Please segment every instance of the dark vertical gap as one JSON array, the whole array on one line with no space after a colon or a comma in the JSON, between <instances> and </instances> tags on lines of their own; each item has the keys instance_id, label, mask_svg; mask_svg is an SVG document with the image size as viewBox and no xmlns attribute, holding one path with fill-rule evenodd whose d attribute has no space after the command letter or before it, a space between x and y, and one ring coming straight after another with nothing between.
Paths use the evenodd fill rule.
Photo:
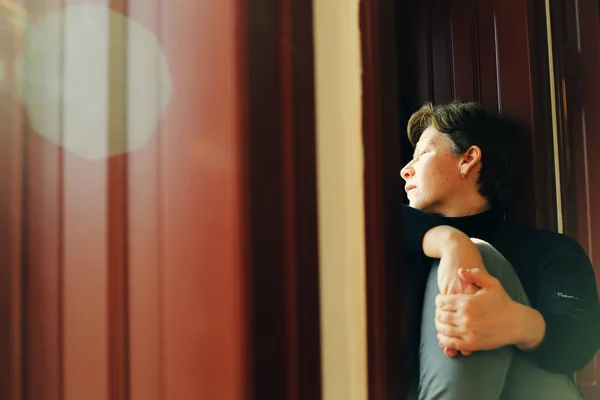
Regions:
<instances>
[{"instance_id":1,"label":"dark vertical gap","mask_svg":"<svg viewBox=\"0 0 600 400\"><path fill-rule=\"evenodd\" d=\"M478 0L472 0L473 8L473 38L472 43L473 65L474 76L473 74L474 95L476 96L475 101L480 103L482 102L481 81L481 64L479 48L479 17Z\"/></svg>"},{"instance_id":2,"label":"dark vertical gap","mask_svg":"<svg viewBox=\"0 0 600 400\"><path fill-rule=\"evenodd\" d=\"M399 5L395 2L389 2L381 9L382 17L377 25L380 37L380 49L381 59L378 72L380 89L381 105L379 138L382 155L382 212L381 217L384 241L383 246L386 292L386 311L385 318L387 319L389 344L388 363L388 394L391 399L406 395L408 381L404 362L407 353L406 340L405 311L403 284L402 252L399 225L399 204L402 199L402 185L399 173L401 166L398 137L394 133L399 131L399 106L397 54L396 39L398 28L394 16Z\"/></svg>"},{"instance_id":3,"label":"dark vertical gap","mask_svg":"<svg viewBox=\"0 0 600 400\"><path fill-rule=\"evenodd\" d=\"M554 231L558 230L558 225L556 183L555 175L561 173L556 168L554 157L554 145L552 111L552 105L550 89L551 69L549 55L547 21L545 0L533 0L530 4L530 31L532 46L530 46L533 90L533 113L532 120L533 124L534 168L534 173L538 176L537 181L544 182L536 190L535 198L536 204L537 226ZM561 131L558 125L556 130Z\"/></svg>"},{"instance_id":4,"label":"dark vertical gap","mask_svg":"<svg viewBox=\"0 0 600 400\"><path fill-rule=\"evenodd\" d=\"M400 162L398 137L399 93L405 90L399 84L398 75L410 70L406 64L410 58L400 59L399 53L409 44L396 34L408 30L409 18L398 24L399 8L406 9L408 2L380 2L372 0L362 0L360 20L363 76L363 116L365 224L367 315L368 385L368 395L371 400L405 398L407 389L407 375L404 367L406 356L405 312L404 308L400 259L401 254L398 219L399 213L398 204L401 200L398 171ZM431 25L427 33L431 36Z\"/></svg>"},{"instance_id":5,"label":"dark vertical gap","mask_svg":"<svg viewBox=\"0 0 600 400\"><path fill-rule=\"evenodd\" d=\"M501 90L500 69L499 57L498 28L496 16L496 11L494 8L493 13L494 42L495 62L496 77L497 97L498 111L502 113L502 94Z\"/></svg>"},{"instance_id":6,"label":"dark vertical gap","mask_svg":"<svg viewBox=\"0 0 600 400\"><path fill-rule=\"evenodd\" d=\"M385 298L384 272L381 260L382 255L378 246L373 246L372 242L381 243L378 228L378 216L373 210L376 206L379 193L379 165L373 161L379 159L376 138L375 117L378 100L374 92L376 90L378 46L377 33L375 28L378 24L378 9L372 0L363 0L360 4L360 25L361 39L363 102L363 115L362 119L363 129L364 157L365 234L366 278L367 334L367 360L368 396L369 400L390 398L387 393L389 372L386 358L387 340L386 323L384 314L386 305Z\"/></svg>"},{"instance_id":7,"label":"dark vertical gap","mask_svg":"<svg viewBox=\"0 0 600 400\"><path fill-rule=\"evenodd\" d=\"M435 81L433 61L433 49L432 18L430 12L430 8L427 8L428 13L426 18L427 22L427 60L428 82L428 93L429 97L428 101L435 103L436 102L435 95Z\"/></svg>"},{"instance_id":8,"label":"dark vertical gap","mask_svg":"<svg viewBox=\"0 0 600 400\"><path fill-rule=\"evenodd\" d=\"M405 127L412 112L418 105L415 99L417 91L417 79L415 79L417 62L410 62L406 60L413 60L416 53L414 38L417 23L416 2L404 0L397 3L396 16L395 21L398 28L395 36L397 52L396 60L398 67L398 81L396 85L399 97L398 102L399 120L398 137L398 144L401 163L406 163L412 156L412 147L409 142L406 134ZM403 201L407 200L404 194Z\"/></svg>"},{"instance_id":9,"label":"dark vertical gap","mask_svg":"<svg viewBox=\"0 0 600 400\"><path fill-rule=\"evenodd\" d=\"M320 345L318 287L318 243L317 235L314 70L312 24L312 4L301 1L245 0L245 50L246 59L247 143L246 169L248 174L247 187L249 199L250 303L252 393L254 399L285 398L312 400L320 398Z\"/></svg>"},{"instance_id":10,"label":"dark vertical gap","mask_svg":"<svg viewBox=\"0 0 600 400\"><path fill-rule=\"evenodd\" d=\"M296 159L294 138L296 134L295 127L294 103L293 98L296 94L293 81L294 73L292 56L295 45L293 30L292 0L279 0L278 20L279 68L281 72L281 105L282 165L282 192L283 212L282 231L284 247L283 288L284 297L282 300L288 310L284 323L285 337L284 341L285 345L284 354L286 377L286 400L298 400L300 384L299 375L299 316L297 312L299 304L298 281L297 239L296 234L297 224L295 219L296 213L295 188L297 181L295 174Z\"/></svg>"},{"instance_id":11,"label":"dark vertical gap","mask_svg":"<svg viewBox=\"0 0 600 400\"><path fill-rule=\"evenodd\" d=\"M286 316L284 285L285 243L283 234L285 210L283 201L282 138L281 72L280 67L279 24L280 11L276 0L245 0L245 27L246 59L247 145L246 168L248 172L249 224L250 299L251 305L249 326L251 333L252 399L285 399L287 394L285 326Z\"/></svg>"},{"instance_id":12,"label":"dark vertical gap","mask_svg":"<svg viewBox=\"0 0 600 400\"><path fill-rule=\"evenodd\" d=\"M597 1L598 7L597 5L598 15L597 15L599 23L600 23L600 0Z\"/></svg>"},{"instance_id":13,"label":"dark vertical gap","mask_svg":"<svg viewBox=\"0 0 600 400\"><path fill-rule=\"evenodd\" d=\"M450 73L451 95L451 99L456 99L456 89L455 66L455 49L454 40L455 42L453 26L454 23L452 9L452 4L451 0L448 4L449 9L447 14L449 22L448 26L449 30L448 34L450 50Z\"/></svg>"},{"instance_id":14,"label":"dark vertical gap","mask_svg":"<svg viewBox=\"0 0 600 400\"><path fill-rule=\"evenodd\" d=\"M107 242L108 246L108 295L109 385L110 400L127 400L129 396L129 364L128 265L127 156L126 152L128 139L127 121L128 63L127 18L128 0L111 0L111 9L122 14L124 18L117 20L109 18L108 44L109 88L107 107L109 111L108 120L108 154L118 154L107 159L108 179L108 216ZM112 85L111 82L118 82L120 85Z\"/></svg>"},{"instance_id":15,"label":"dark vertical gap","mask_svg":"<svg viewBox=\"0 0 600 400\"><path fill-rule=\"evenodd\" d=\"M292 18L291 23L292 42L290 48L293 95L292 102L293 123L294 179L294 206L292 210L295 221L295 250L296 266L295 273L298 316L298 354L297 381L299 385L298 398L306 400L321 400L321 377L320 314L318 231L317 180L316 155L315 67L314 58L313 17L312 3L301 0L292 0L290 9Z\"/></svg>"},{"instance_id":16,"label":"dark vertical gap","mask_svg":"<svg viewBox=\"0 0 600 400\"><path fill-rule=\"evenodd\" d=\"M238 136L239 142L239 149L238 156L240 171L238 182L240 193L241 222L240 227L242 272L241 277L243 282L242 289L242 325L245 329L241 336L243 352L243 369L245 376L242 382L246 391L244 400L254 400L256 391L254 381L255 374L253 325L254 321L253 314L254 307L253 290L252 250L251 211L250 183L251 173L247 167L250 163L249 158L250 132L249 115L250 111L249 102L249 78L248 74L249 64L247 37L249 21L247 17L247 10L249 6L245 0L235 0L236 9L234 17L236 18L235 37L237 92L236 106L237 110L237 128L240 132ZM165 400L163 390L159 399Z\"/></svg>"}]
</instances>

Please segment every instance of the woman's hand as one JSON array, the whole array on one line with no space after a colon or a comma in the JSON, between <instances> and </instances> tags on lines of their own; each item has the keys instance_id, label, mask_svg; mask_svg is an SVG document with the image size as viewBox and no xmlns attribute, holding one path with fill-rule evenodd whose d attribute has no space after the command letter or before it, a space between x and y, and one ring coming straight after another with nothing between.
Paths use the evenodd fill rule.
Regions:
<instances>
[{"instance_id":1,"label":"woman's hand","mask_svg":"<svg viewBox=\"0 0 600 400\"><path fill-rule=\"evenodd\" d=\"M456 294L446 295L440 294L436 299L436 317L435 321L441 346L462 351L474 351L495 349L507 345L519 343L522 339L522 319L519 315L524 314L523 307L510 298L498 280L483 270L479 269L466 270L460 269L459 276L464 280L481 288L473 295Z\"/></svg>"},{"instance_id":2,"label":"woman's hand","mask_svg":"<svg viewBox=\"0 0 600 400\"><path fill-rule=\"evenodd\" d=\"M468 254L470 251L461 252L457 251L449 254L441 258L438 270L438 284L441 294L446 295L462 294L467 295L475 294L479 289L477 286L461 279L458 273L459 266L468 265L478 265L471 258L475 258ZM440 347L448 357L453 358L458 355L458 350L446 347L440 341ZM460 352L465 356L472 355L471 351L464 350ZM475 249L478 256L481 258L479 251ZM436 327L437 329L437 320Z\"/></svg>"}]
</instances>

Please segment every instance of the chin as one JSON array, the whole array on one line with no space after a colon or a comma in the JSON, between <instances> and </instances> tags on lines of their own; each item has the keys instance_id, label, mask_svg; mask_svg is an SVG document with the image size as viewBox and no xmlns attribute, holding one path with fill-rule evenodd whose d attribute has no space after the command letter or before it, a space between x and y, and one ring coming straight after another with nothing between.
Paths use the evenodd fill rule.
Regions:
<instances>
[{"instance_id":1,"label":"chin","mask_svg":"<svg viewBox=\"0 0 600 400\"><path fill-rule=\"evenodd\" d=\"M411 207L419 210L424 211L425 206L417 201L409 201L409 206Z\"/></svg>"},{"instance_id":2,"label":"chin","mask_svg":"<svg viewBox=\"0 0 600 400\"><path fill-rule=\"evenodd\" d=\"M432 204L427 202L415 200L411 201L409 201L409 206L416 209L426 213L430 213Z\"/></svg>"}]
</instances>

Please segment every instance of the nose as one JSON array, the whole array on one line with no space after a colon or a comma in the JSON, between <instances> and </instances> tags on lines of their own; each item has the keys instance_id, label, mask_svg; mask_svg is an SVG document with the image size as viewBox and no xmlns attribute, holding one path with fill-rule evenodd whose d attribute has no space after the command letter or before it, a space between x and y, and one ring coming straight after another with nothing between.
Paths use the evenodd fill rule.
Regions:
<instances>
[{"instance_id":1,"label":"nose","mask_svg":"<svg viewBox=\"0 0 600 400\"><path fill-rule=\"evenodd\" d=\"M407 180L414 175L414 170L412 166L412 161L411 161L402 168L400 172L401 177L405 180Z\"/></svg>"}]
</instances>

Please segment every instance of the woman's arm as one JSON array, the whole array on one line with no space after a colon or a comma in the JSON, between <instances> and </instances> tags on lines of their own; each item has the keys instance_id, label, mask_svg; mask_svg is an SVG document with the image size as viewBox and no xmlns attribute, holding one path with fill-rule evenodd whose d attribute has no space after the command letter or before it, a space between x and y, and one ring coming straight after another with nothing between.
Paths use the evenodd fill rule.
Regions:
<instances>
[{"instance_id":1,"label":"woman's arm","mask_svg":"<svg viewBox=\"0 0 600 400\"><path fill-rule=\"evenodd\" d=\"M422 245L424 253L431 258L436 258L440 259L438 271L438 284L441 294L472 294L477 291L477 287L464 281L459 276L457 271L461 268L479 268L485 270L482 257L477 247L466 234L452 227L441 225L433 228L427 231L424 236Z\"/></svg>"},{"instance_id":2,"label":"woman's arm","mask_svg":"<svg viewBox=\"0 0 600 400\"><path fill-rule=\"evenodd\" d=\"M406 205L402 204L401 209L402 232L403 236L402 240L403 250L407 256L411 256L423 254L431 258L442 258L442 253L448 256L455 255L468 252L471 257L476 259L482 267L481 257L476 247L470 240L467 235L457 229L444 224L443 221L432 215L423 212Z\"/></svg>"},{"instance_id":3,"label":"woman's arm","mask_svg":"<svg viewBox=\"0 0 600 400\"><path fill-rule=\"evenodd\" d=\"M525 350L521 352L544 369L552 372L569 374L586 366L591 360L600 346L600 310L595 275L590 261L583 249L573 240L564 236L561 244L547 250L543 257L541 276L538 294L533 305L542 315L546 323L544 339L532 350Z\"/></svg>"},{"instance_id":4,"label":"woman's arm","mask_svg":"<svg viewBox=\"0 0 600 400\"><path fill-rule=\"evenodd\" d=\"M423 239L423 250L426 255L432 258L439 258L440 262L438 266L437 277L438 286L441 294L473 294L480 288L461 279L458 273L459 268L478 268L485 269L481 255L477 247L466 234L456 229L449 226L437 226L426 232ZM458 354L458 350L442 346L445 355L452 358ZM465 356L469 356L473 352L465 350L461 353Z\"/></svg>"}]
</instances>

